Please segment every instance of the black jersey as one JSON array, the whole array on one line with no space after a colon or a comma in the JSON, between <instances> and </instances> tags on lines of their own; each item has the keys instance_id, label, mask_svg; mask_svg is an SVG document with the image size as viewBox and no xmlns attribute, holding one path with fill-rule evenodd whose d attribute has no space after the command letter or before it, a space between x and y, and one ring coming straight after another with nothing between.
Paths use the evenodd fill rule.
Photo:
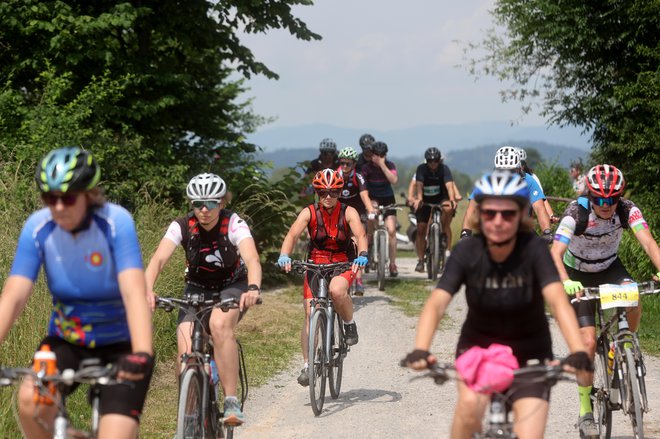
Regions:
<instances>
[{"instance_id":1,"label":"black jersey","mask_svg":"<svg viewBox=\"0 0 660 439\"><path fill-rule=\"evenodd\" d=\"M520 233L510 256L502 263L494 262L489 255L484 237L479 235L463 239L456 245L447 263L446 269L437 286L453 295L464 285L468 310L467 317L462 327L457 349L457 355L475 345L486 348L493 342L511 346L520 364L524 365L529 358L542 360L552 358L552 348L549 327L545 313L542 289L547 285L560 279L546 244L534 233Z\"/></svg>"},{"instance_id":2,"label":"black jersey","mask_svg":"<svg viewBox=\"0 0 660 439\"><path fill-rule=\"evenodd\" d=\"M423 201L429 203L439 203L450 198L445 183L452 180L447 180L445 173L445 165L440 166L434 171L426 164L420 164L417 168L415 176L416 181L423 183L422 198Z\"/></svg>"}]
</instances>

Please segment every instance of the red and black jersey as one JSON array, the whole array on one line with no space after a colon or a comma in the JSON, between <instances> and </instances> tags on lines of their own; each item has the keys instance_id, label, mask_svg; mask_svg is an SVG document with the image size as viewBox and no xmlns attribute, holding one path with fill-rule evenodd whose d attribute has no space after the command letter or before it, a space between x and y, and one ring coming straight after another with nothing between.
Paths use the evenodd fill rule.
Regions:
<instances>
[{"instance_id":1,"label":"red and black jersey","mask_svg":"<svg viewBox=\"0 0 660 439\"><path fill-rule=\"evenodd\" d=\"M349 226L346 220L346 211L347 205L340 202L339 201L331 213L317 203L312 204L307 207L310 212L310 220L308 225L308 229L310 240L309 257L313 262L318 263L344 262L354 259L356 255L355 247L351 238L351 234Z\"/></svg>"}]
</instances>

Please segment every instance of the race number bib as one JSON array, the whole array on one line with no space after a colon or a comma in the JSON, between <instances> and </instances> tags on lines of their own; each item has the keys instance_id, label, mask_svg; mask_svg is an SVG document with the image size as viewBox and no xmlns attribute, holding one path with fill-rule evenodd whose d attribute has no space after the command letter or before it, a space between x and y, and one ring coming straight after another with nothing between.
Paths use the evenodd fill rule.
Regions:
<instances>
[{"instance_id":1,"label":"race number bib","mask_svg":"<svg viewBox=\"0 0 660 439\"><path fill-rule=\"evenodd\" d=\"M613 284L603 284L599 286L601 306L602 309L608 309L620 307L633 307L638 305L639 299L638 283L630 283L621 285Z\"/></svg>"}]
</instances>

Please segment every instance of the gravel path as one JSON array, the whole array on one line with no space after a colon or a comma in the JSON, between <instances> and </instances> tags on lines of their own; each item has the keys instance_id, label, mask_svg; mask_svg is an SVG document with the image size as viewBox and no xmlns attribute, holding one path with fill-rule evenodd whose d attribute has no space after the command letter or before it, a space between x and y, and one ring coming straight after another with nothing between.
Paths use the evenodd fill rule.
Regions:
<instances>
[{"instance_id":1,"label":"gravel path","mask_svg":"<svg viewBox=\"0 0 660 439\"><path fill-rule=\"evenodd\" d=\"M370 438L391 437L409 438L428 437L448 437L456 399L456 388L451 382L441 386L434 385L430 379L411 380L416 374L398 366L398 362L413 346L416 318L406 317L390 304L391 298L374 288L368 288L364 297L354 297L360 343L352 348L345 361L341 394L337 400L332 400L327 390L324 408L320 416L315 417L310 406L308 389L298 385L296 379L302 366L299 356L290 369L273 378L267 385L252 390L245 409L249 421L235 433L244 438L351 438L357 436ZM579 437L575 428L578 406L575 383L560 383L553 389L550 415L546 431L546 438ZM446 362L451 360L465 311L463 295L459 294L452 302L434 341L433 352ZM647 381L651 411L645 415L646 438L660 438L660 418L657 414L660 409L660 361L656 358L647 358ZM613 412L614 430L612 439L631 438L631 427L621 412ZM400 277L425 278L425 274L414 273L414 259L399 259ZM563 356L567 353L561 336L553 325L553 337L556 355ZM429 290L423 290L420 295L427 295Z\"/></svg>"}]
</instances>

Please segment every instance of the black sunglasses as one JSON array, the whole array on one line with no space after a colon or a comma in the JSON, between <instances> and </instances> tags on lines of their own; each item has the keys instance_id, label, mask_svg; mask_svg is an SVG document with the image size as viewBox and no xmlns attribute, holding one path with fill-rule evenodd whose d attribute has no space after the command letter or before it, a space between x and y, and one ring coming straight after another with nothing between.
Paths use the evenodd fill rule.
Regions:
<instances>
[{"instance_id":1,"label":"black sunglasses","mask_svg":"<svg viewBox=\"0 0 660 439\"><path fill-rule=\"evenodd\" d=\"M503 210L485 209L481 211L481 215L486 221L490 221L494 220L498 213L501 215L504 221L511 222L516 217L520 210Z\"/></svg>"},{"instance_id":2,"label":"black sunglasses","mask_svg":"<svg viewBox=\"0 0 660 439\"><path fill-rule=\"evenodd\" d=\"M318 190L317 193L319 197L319 198L323 199L329 196L332 198L338 198L342 190L338 189L334 189L332 190Z\"/></svg>"},{"instance_id":3,"label":"black sunglasses","mask_svg":"<svg viewBox=\"0 0 660 439\"><path fill-rule=\"evenodd\" d=\"M47 192L42 194L42 200L50 206L55 206L60 199L64 206L70 206L74 205L77 199L77 194L73 193L57 194Z\"/></svg>"}]
</instances>

